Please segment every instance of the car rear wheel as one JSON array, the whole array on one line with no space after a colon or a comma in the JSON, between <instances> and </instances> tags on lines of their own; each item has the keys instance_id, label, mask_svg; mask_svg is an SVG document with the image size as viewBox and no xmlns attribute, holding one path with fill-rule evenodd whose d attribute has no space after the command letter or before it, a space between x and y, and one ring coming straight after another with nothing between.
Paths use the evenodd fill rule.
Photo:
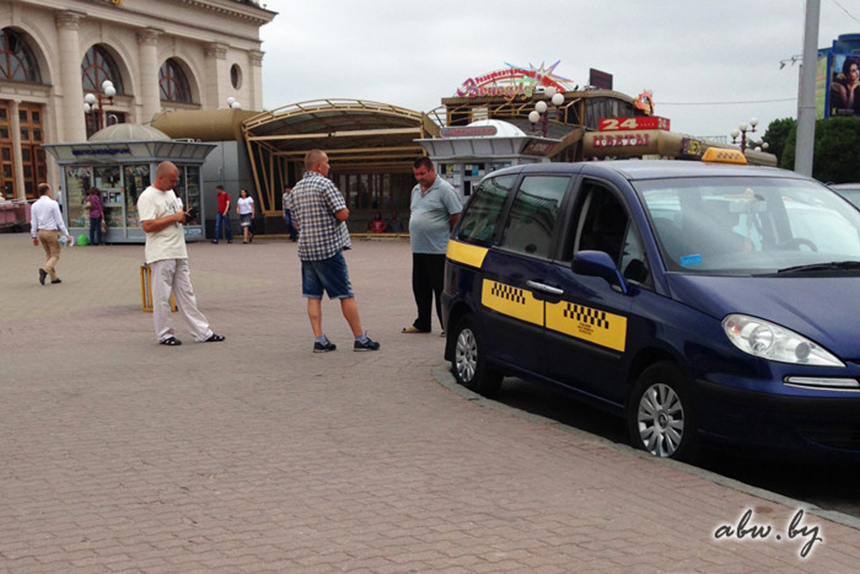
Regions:
<instances>
[{"instance_id":1,"label":"car rear wheel","mask_svg":"<svg viewBox=\"0 0 860 574\"><path fill-rule=\"evenodd\" d=\"M658 457L682 460L691 460L695 455L697 430L694 423L694 417L688 394L687 378L679 366L673 363L666 362L653 365L645 370L636 381L630 396L627 411L628 428L632 444L636 448L645 450Z\"/></svg>"},{"instance_id":2,"label":"car rear wheel","mask_svg":"<svg viewBox=\"0 0 860 574\"><path fill-rule=\"evenodd\" d=\"M454 349L452 355L452 362L453 372L459 384L488 397L493 395L499 390L502 380L502 375L487 364L481 337L474 325L474 321L469 315L461 319L451 334L453 338Z\"/></svg>"}]
</instances>

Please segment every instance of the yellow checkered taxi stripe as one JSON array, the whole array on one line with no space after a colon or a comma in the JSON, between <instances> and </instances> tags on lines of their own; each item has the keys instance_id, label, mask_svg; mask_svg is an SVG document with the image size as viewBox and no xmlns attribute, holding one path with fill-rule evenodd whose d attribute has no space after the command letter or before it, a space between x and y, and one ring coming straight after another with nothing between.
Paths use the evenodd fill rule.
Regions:
<instances>
[{"instance_id":1,"label":"yellow checkered taxi stripe","mask_svg":"<svg viewBox=\"0 0 860 574\"><path fill-rule=\"evenodd\" d=\"M626 347L627 318L600 310L564 301L557 303L546 302L536 299L530 290L520 288L494 281L484 279L482 285L482 304L486 307L507 316L537 325L544 325L547 329L623 353Z\"/></svg>"},{"instance_id":2,"label":"yellow checkered taxi stripe","mask_svg":"<svg viewBox=\"0 0 860 574\"><path fill-rule=\"evenodd\" d=\"M542 326L544 319L544 302L535 299L530 291L490 280L484 279L482 289L482 302L484 306L507 316Z\"/></svg>"},{"instance_id":3,"label":"yellow checkered taxi stripe","mask_svg":"<svg viewBox=\"0 0 860 574\"><path fill-rule=\"evenodd\" d=\"M449 240L446 256L449 260L480 269L487 254L488 250L487 248L468 244L453 240Z\"/></svg>"},{"instance_id":4,"label":"yellow checkered taxi stripe","mask_svg":"<svg viewBox=\"0 0 860 574\"><path fill-rule=\"evenodd\" d=\"M570 336L621 352L625 351L627 328L627 321L626 317L564 301L557 303L546 303L546 328L563 333Z\"/></svg>"}]
</instances>

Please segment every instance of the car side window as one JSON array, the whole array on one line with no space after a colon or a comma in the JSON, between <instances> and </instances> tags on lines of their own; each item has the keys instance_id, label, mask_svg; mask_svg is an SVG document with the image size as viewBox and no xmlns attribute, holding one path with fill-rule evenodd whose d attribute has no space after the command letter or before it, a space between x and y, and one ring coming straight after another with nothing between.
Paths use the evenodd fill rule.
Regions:
<instances>
[{"instance_id":1,"label":"car side window","mask_svg":"<svg viewBox=\"0 0 860 574\"><path fill-rule=\"evenodd\" d=\"M490 246L505 202L515 182L516 176L511 175L485 179L473 193L465 211L461 217L457 239L461 241L483 246Z\"/></svg>"},{"instance_id":2,"label":"car side window","mask_svg":"<svg viewBox=\"0 0 860 574\"><path fill-rule=\"evenodd\" d=\"M644 247L637 229L624 207L620 198L606 187L589 182L583 189L583 201L580 208L574 246L574 251L593 250L606 252L618 266L626 279L648 287L652 282Z\"/></svg>"},{"instance_id":3,"label":"car side window","mask_svg":"<svg viewBox=\"0 0 860 574\"><path fill-rule=\"evenodd\" d=\"M517 252L546 258L550 256L550 250L561 205L570 181L568 176L529 176L524 178L514 199L501 243L502 247Z\"/></svg>"}]
</instances>

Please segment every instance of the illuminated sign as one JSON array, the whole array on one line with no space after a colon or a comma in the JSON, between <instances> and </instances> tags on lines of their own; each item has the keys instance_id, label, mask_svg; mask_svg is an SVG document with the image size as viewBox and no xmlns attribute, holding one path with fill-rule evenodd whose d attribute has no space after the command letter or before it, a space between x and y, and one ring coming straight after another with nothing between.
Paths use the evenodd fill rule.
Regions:
<instances>
[{"instance_id":1,"label":"illuminated sign","mask_svg":"<svg viewBox=\"0 0 860 574\"><path fill-rule=\"evenodd\" d=\"M652 115L654 112L654 105L653 96L652 92L646 90L639 94L635 102L634 106L638 109L642 111L648 116Z\"/></svg>"},{"instance_id":2,"label":"illuminated sign","mask_svg":"<svg viewBox=\"0 0 860 574\"><path fill-rule=\"evenodd\" d=\"M596 89L613 90L613 75L602 71L591 68L589 72L589 85L594 86Z\"/></svg>"},{"instance_id":3,"label":"illuminated sign","mask_svg":"<svg viewBox=\"0 0 860 574\"><path fill-rule=\"evenodd\" d=\"M467 79L456 92L457 96L464 97L503 97L509 102L519 97L523 99L531 99L536 91L550 87L561 93L571 90L568 79L558 76L553 72L560 62L559 60L548 68L542 63L538 69L529 63L529 69L505 63L508 68L491 72L477 77Z\"/></svg>"},{"instance_id":4,"label":"illuminated sign","mask_svg":"<svg viewBox=\"0 0 860 574\"><path fill-rule=\"evenodd\" d=\"M685 137L681 139L680 154L681 156L687 158L698 159L702 158L705 152L706 151L702 141L692 138Z\"/></svg>"},{"instance_id":5,"label":"illuminated sign","mask_svg":"<svg viewBox=\"0 0 860 574\"><path fill-rule=\"evenodd\" d=\"M125 155L131 155L131 149L127 146L122 147L110 148L94 148L72 149L72 154L75 156L88 156L109 155L111 156L127 154Z\"/></svg>"},{"instance_id":6,"label":"illuminated sign","mask_svg":"<svg viewBox=\"0 0 860 574\"><path fill-rule=\"evenodd\" d=\"M441 137L445 138L462 137L486 137L498 135L496 126L476 126L474 127L450 127L442 128L441 133Z\"/></svg>"},{"instance_id":7,"label":"illuminated sign","mask_svg":"<svg viewBox=\"0 0 860 574\"><path fill-rule=\"evenodd\" d=\"M645 147L649 145L650 141L650 133L625 133L617 135L594 135L592 144L595 149L599 148L614 147Z\"/></svg>"},{"instance_id":8,"label":"illuminated sign","mask_svg":"<svg viewBox=\"0 0 860 574\"><path fill-rule=\"evenodd\" d=\"M615 131L638 130L659 130L670 131L670 119L654 116L647 117L606 118L599 119L599 131Z\"/></svg>"},{"instance_id":9,"label":"illuminated sign","mask_svg":"<svg viewBox=\"0 0 860 574\"><path fill-rule=\"evenodd\" d=\"M549 156L555 145L555 142L551 142L536 140L531 140L522 152L523 155L545 156Z\"/></svg>"}]
</instances>

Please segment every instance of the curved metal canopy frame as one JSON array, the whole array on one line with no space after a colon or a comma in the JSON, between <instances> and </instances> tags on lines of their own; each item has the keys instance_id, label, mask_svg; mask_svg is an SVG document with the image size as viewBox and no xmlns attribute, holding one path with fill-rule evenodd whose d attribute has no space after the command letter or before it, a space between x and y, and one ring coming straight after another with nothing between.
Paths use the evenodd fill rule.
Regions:
<instances>
[{"instance_id":1,"label":"curved metal canopy frame","mask_svg":"<svg viewBox=\"0 0 860 574\"><path fill-rule=\"evenodd\" d=\"M333 170L340 174L352 173L373 174L411 174L412 162L426 151L413 140L440 135L440 126L424 113L379 102L349 99L324 99L295 103L270 111L266 111L246 119L242 125L243 136L247 145L257 188L260 192L264 212L277 213L276 200L284 186L298 178L303 171L302 163L306 152L312 149L321 149L328 154Z\"/></svg>"}]
</instances>

